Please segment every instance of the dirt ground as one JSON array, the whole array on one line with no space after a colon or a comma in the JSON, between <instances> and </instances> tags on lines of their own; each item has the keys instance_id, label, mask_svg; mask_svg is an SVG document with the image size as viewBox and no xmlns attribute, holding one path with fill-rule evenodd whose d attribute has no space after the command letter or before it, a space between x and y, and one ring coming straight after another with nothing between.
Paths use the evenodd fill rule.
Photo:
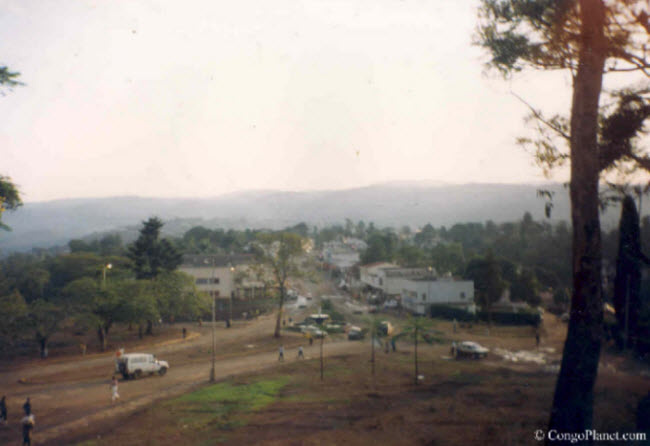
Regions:
<instances>
[{"instance_id":1,"label":"dirt ground","mask_svg":"<svg viewBox=\"0 0 650 446\"><path fill-rule=\"evenodd\" d=\"M180 339L181 324L167 328L168 332L144 341L151 344L128 347L155 354L172 365L166 377L150 376L138 380L120 381L120 402L111 404L109 382L114 369L114 353L52 358L47 360L0 364L0 392L8 396L9 426L0 427L0 444L18 444L21 408L25 398L30 397L37 422L34 445L136 445L143 444L159 445L258 444L270 445L353 444L530 444L534 430L546 426L557 370L552 367L559 362L566 326L552 317L547 318L541 342L544 364L508 359L492 354L483 361L456 361L448 357L450 341L474 340L494 350L536 352L534 334L531 328L473 326L454 330L451 322L435 321L435 327L444 334L446 344L423 345L419 347L421 384L414 385L412 345L405 341L400 342L396 353L377 352L375 377L370 376L370 342L348 342L343 335L329 337L324 346L326 361L324 382L319 380L318 341L311 348L300 334L285 332L280 342L272 337L275 316L267 315L252 321L237 322L229 329L217 324L216 381L237 385L278 378L286 383L272 403L252 413L231 412L216 421L211 419L202 424L180 423L203 413L178 403L178 396L206 388L210 367L212 333L207 325L189 327L188 339ZM636 403L650 387L643 364L604 351L596 391L595 417L598 427L607 431L633 428ZM319 304L313 301L311 308L286 313L298 320ZM286 360L282 363L277 360L278 343L284 344ZM305 347L306 361L296 360L297 346ZM384 316L399 323L399 317ZM313 289L314 293L332 290Z\"/></svg>"},{"instance_id":2,"label":"dirt ground","mask_svg":"<svg viewBox=\"0 0 650 446\"><path fill-rule=\"evenodd\" d=\"M307 360L301 362L289 353L285 362L263 370L231 376L222 382L235 387L280 380L285 384L273 401L259 410L224 412L228 405L226 401L212 401L210 406L187 405L182 399L170 399L135 412L127 419L119 419L83 436L69 437L80 446L178 445L253 444L269 446L292 445L520 445L535 444L533 433L547 424L556 377L555 373L536 363L514 363L493 355L484 360L454 360L449 357L448 345L419 345L419 386L414 383L413 345L401 341L395 353L376 352L376 371L373 379L370 366L370 346L368 342L354 342L358 349L326 358L324 380L320 382L319 361L309 351ZM649 386L648 379L628 371L615 371L606 366L601 372L596 391L596 428L602 432L634 432L634 405ZM513 350L530 342L527 332L521 329L504 328L510 337L505 343L491 331L489 339L485 334L477 335L485 345L501 345ZM459 337L473 336L463 331L456 333ZM543 348L555 348L545 339ZM561 330L564 326L557 324L552 329ZM331 343L326 349L342 344Z\"/></svg>"}]
</instances>

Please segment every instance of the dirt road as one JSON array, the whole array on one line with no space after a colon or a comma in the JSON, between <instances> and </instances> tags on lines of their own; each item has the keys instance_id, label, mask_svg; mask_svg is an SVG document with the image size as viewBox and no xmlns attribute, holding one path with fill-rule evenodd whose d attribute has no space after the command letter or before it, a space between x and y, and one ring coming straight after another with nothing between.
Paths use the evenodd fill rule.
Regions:
<instances>
[{"instance_id":1,"label":"dirt road","mask_svg":"<svg viewBox=\"0 0 650 446\"><path fill-rule=\"evenodd\" d=\"M192 333L189 339L152 346L146 350L169 362L171 366L165 377L155 375L137 380L120 381L119 390L122 399L116 404L111 404L109 382L114 370L114 356L110 354L72 358L48 364L29 365L0 372L1 392L7 396L9 411L9 426L0 430L0 443L15 442L19 437L19 421L22 411L21 407L26 398L30 397L37 424L34 436L35 444L58 444L58 438L71 436L76 431L99 425L110 418L125 416L158 400L181 394L208 381L211 359L211 332L206 326ZM281 342L285 345L285 362L279 363L277 356L278 341L271 337L274 318L268 315L253 322L235 324L232 329L219 328L217 332L216 379L222 379L232 375L262 370L271 367L290 367L295 358L297 345L305 345L304 339L299 335L284 335ZM357 353L363 350L363 344L340 341L326 341L324 352L326 356ZM316 342L312 347L304 346L307 358L319 356Z\"/></svg>"}]
</instances>

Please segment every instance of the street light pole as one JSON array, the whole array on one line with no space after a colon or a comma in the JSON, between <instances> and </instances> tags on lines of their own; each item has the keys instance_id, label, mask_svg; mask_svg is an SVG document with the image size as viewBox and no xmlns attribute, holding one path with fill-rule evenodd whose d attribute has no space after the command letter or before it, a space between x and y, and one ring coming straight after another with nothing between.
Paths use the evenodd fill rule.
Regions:
<instances>
[{"instance_id":1,"label":"street light pole","mask_svg":"<svg viewBox=\"0 0 650 446\"><path fill-rule=\"evenodd\" d=\"M103 265L102 272L102 288L105 289L106 287L106 270L112 268L112 264L110 263Z\"/></svg>"},{"instance_id":2,"label":"street light pole","mask_svg":"<svg viewBox=\"0 0 650 446\"><path fill-rule=\"evenodd\" d=\"M216 323L215 319L215 303L216 295L214 291L210 291L212 294L212 352L210 376L210 382L215 382L215 373L216 351L216 336L215 327ZM216 283L215 282L215 269L214 256L212 259L212 284Z\"/></svg>"},{"instance_id":3,"label":"street light pole","mask_svg":"<svg viewBox=\"0 0 650 446\"><path fill-rule=\"evenodd\" d=\"M234 266L231 266L230 269L231 278L230 279L231 284L231 288L229 303L229 317L227 325L227 328L230 328L232 323L232 308L234 291L234 287L232 287L232 285L234 282L234 274L235 270Z\"/></svg>"}]
</instances>

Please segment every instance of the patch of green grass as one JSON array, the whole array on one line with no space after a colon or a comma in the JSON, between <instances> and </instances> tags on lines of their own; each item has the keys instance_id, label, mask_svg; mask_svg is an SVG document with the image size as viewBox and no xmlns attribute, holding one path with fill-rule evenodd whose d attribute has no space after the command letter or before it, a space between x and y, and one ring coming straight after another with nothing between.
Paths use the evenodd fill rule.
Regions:
<instances>
[{"instance_id":1,"label":"patch of green grass","mask_svg":"<svg viewBox=\"0 0 650 446\"><path fill-rule=\"evenodd\" d=\"M303 393L298 393L288 396L282 398L282 402L297 403L315 403L338 404L343 404L345 405L350 404L351 399L347 398L333 398L325 396L321 394L317 394L305 392Z\"/></svg>"},{"instance_id":2,"label":"patch of green grass","mask_svg":"<svg viewBox=\"0 0 650 446\"><path fill-rule=\"evenodd\" d=\"M258 410L273 402L277 394L289 381L289 377L277 377L279 378L268 380L262 380L247 384L236 385L226 382L215 384L182 396L176 399L177 402L210 403L218 402L222 403L235 404L248 411L253 411Z\"/></svg>"},{"instance_id":3,"label":"patch of green grass","mask_svg":"<svg viewBox=\"0 0 650 446\"><path fill-rule=\"evenodd\" d=\"M469 373L458 371L451 374L450 378L452 382L456 384L467 385L471 385L478 384L482 382L484 378L483 376L476 373Z\"/></svg>"},{"instance_id":4,"label":"patch of green grass","mask_svg":"<svg viewBox=\"0 0 650 446\"><path fill-rule=\"evenodd\" d=\"M176 413L179 425L195 429L200 429L214 423L220 430L230 430L246 425L245 419L238 417L264 408L275 401L279 392L289 381L289 377L279 377L274 379L256 381L248 384L234 384L230 382L225 382L205 387L189 394L184 395L167 403Z\"/></svg>"}]
</instances>

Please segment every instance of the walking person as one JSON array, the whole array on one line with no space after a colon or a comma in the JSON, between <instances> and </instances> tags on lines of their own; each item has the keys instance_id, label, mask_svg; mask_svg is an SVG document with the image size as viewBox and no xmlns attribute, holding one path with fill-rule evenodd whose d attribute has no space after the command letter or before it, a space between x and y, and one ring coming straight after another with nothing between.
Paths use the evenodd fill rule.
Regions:
<instances>
[{"instance_id":1,"label":"walking person","mask_svg":"<svg viewBox=\"0 0 650 446\"><path fill-rule=\"evenodd\" d=\"M298 351L298 359L304 359L304 355L302 346L299 346Z\"/></svg>"},{"instance_id":2,"label":"walking person","mask_svg":"<svg viewBox=\"0 0 650 446\"><path fill-rule=\"evenodd\" d=\"M21 420L22 426L23 443L21 444L24 446L31 446L32 442L32 432L34 428L35 423L35 419L34 415L30 413L26 413L25 417Z\"/></svg>"},{"instance_id":3,"label":"walking person","mask_svg":"<svg viewBox=\"0 0 650 446\"><path fill-rule=\"evenodd\" d=\"M1 399L0 400L0 424L6 424L7 422L7 415L6 400L6 396L3 395Z\"/></svg>"},{"instance_id":4,"label":"walking person","mask_svg":"<svg viewBox=\"0 0 650 446\"><path fill-rule=\"evenodd\" d=\"M280 345L279 350L279 356L278 360L281 361L285 360L284 359L284 350L283 345Z\"/></svg>"},{"instance_id":5,"label":"walking person","mask_svg":"<svg viewBox=\"0 0 650 446\"><path fill-rule=\"evenodd\" d=\"M110 386L112 395L112 403L115 403L120 397L118 391L118 381L115 375L112 376L112 377Z\"/></svg>"},{"instance_id":6,"label":"walking person","mask_svg":"<svg viewBox=\"0 0 650 446\"><path fill-rule=\"evenodd\" d=\"M29 396L28 398L27 396L26 401L23 406L23 408L26 416L31 414L31 404Z\"/></svg>"}]
</instances>

